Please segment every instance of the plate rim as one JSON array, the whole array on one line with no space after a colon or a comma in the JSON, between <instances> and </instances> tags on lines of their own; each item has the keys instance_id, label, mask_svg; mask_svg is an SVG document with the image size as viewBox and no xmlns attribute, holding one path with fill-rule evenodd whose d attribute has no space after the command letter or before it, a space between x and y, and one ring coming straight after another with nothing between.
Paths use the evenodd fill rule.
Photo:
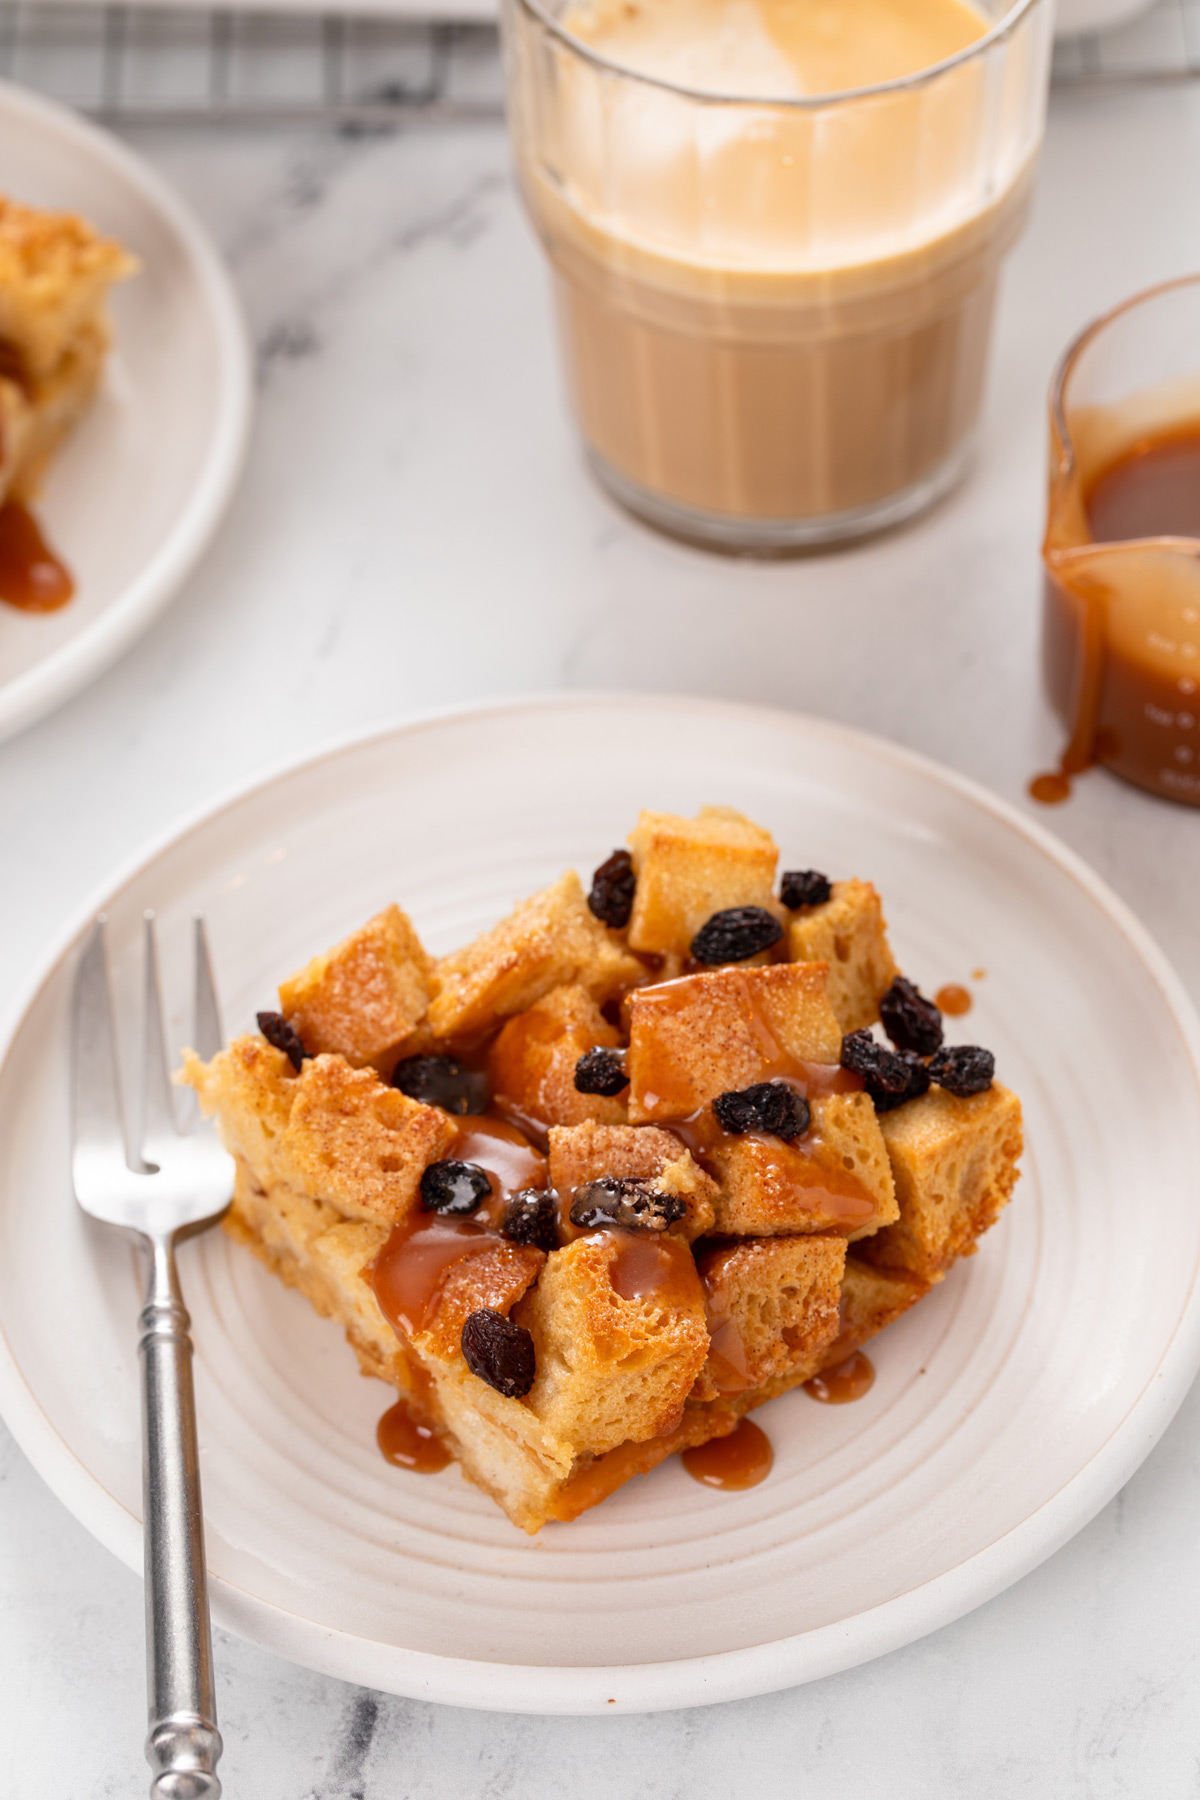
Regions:
<instances>
[{"instance_id":1,"label":"plate rim","mask_svg":"<svg viewBox=\"0 0 1200 1800\"><path fill-rule=\"evenodd\" d=\"M196 566L228 507L248 449L253 407L253 360L247 325L230 275L216 246L190 206L152 166L110 132L67 107L10 81L0 81L0 112L50 129L139 193L179 241L215 329L219 359L216 419L199 473L163 544L136 576L90 624L21 674L0 684L0 742L38 721L103 673L161 613Z\"/></svg>"},{"instance_id":2,"label":"plate rim","mask_svg":"<svg viewBox=\"0 0 1200 1800\"><path fill-rule=\"evenodd\" d=\"M575 1716L654 1712L760 1696L840 1672L913 1642L974 1610L1032 1571L1090 1522L1150 1454L1184 1399L1200 1366L1200 1268L1170 1342L1121 1422L1058 1491L1007 1533L943 1574L843 1620L759 1645L648 1664L551 1666L478 1661L412 1650L348 1634L267 1602L219 1576L209 1576L214 1622L270 1652L329 1676L399 1695L478 1710ZM1079 854L1007 799L919 751L815 714L704 695L566 689L430 708L389 723L337 735L299 756L281 757L196 806L125 859L70 917L0 1020L0 1081L25 1018L94 918L156 858L255 794L349 752L449 724L465 724L527 712L596 707L663 708L764 720L876 757L952 792L1017 832L1081 887L1128 941L1174 1020L1200 1100L1200 1014L1164 953L1133 911ZM58 1434L23 1375L0 1321L0 1414L39 1475L87 1531L136 1572L142 1561L140 1521L101 1485Z\"/></svg>"}]
</instances>

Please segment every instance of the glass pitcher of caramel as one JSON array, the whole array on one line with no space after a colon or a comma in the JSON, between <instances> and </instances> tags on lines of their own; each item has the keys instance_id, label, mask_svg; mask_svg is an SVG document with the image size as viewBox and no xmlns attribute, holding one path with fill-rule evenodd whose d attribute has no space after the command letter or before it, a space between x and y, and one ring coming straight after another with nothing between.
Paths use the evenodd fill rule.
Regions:
<instances>
[{"instance_id":1,"label":"glass pitcher of caramel","mask_svg":"<svg viewBox=\"0 0 1200 1800\"><path fill-rule=\"evenodd\" d=\"M1048 694L1070 733L1059 771L1033 782L1034 798L1050 801L1066 798L1072 777L1096 761L1132 783L1173 800L1200 806L1200 274L1165 284L1135 297L1094 322L1070 346L1056 372L1050 395L1050 467L1048 519L1044 546L1044 667Z\"/></svg>"}]
</instances>

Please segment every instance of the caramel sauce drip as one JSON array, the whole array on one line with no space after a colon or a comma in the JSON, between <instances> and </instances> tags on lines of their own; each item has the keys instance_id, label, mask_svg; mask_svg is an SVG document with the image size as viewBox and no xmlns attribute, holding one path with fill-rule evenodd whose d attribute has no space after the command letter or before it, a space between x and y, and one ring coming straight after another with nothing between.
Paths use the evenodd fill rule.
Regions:
<instances>
[{"instance_id":1,"label":"caramel sauce drip","mask_svg":"<svg viewBox=\"0 0 1200 1800\"><path fill-rule=\"evenodd\" d=\"M72 597L75 590L71 575L46 542L34 517L21 503L9 499L0 508L0 599L19 610L35 613L52 612L64 606Z\"/></svg>"},{"instance_id":2,"label":"caramel sauce drip","mask_svg":"<svg viewBox=\"0 0 1200 1800\"><path fill-rule=\"evenodd\" d=\"M433 1314L445 1276L453 1265L505 1243L497 1230L510 1196L524 1187L544 1187L548 1178L547 1159L531 1146L523 1133L506 1121L488 1114L455 1119L456 1137L448 1153L455 1159L474 1162L489 1174L493 1193L474 1214L460 1219L419 1208L394 1227L369 1276L382 1311L396 1330L408 1338L421 1331Z\"/></svg>"},{"instance_id":3,"label":"caramel sauce drip","mask_svg":"<svg viewBox=\"0 0 1200 1800\"><path fill-rule=\"evenodd\" d=\"M744 1490L760 1484L769 1474L773 1464L773 1449L765 1433L750 1419L744 1417L731 1434L684 1451L681 1460L690 1476L705 1485L722 1490Z\"/></svg>"},{"instance_id":4,"label":"caramel sauce drip","mask_svg":"<svg viewBox=\"0 0 1200 1800\"><path fill-rule=\"evenodd\" d=\"M973 1003L973 997L965 987L957 984L947 984L938 989L934 997L936 1006L944 1015L956 1017L964 1015L970 1011Z\"/></svg>"},{"instance_id":5,"label":"caramel sauce drip","mask_svg":"<svg viewBox=\"0 0 1200 1800\"><path fill-rule=\"evenodd\" d=\"M825 1369L803 1384L805 1390L813 1399L830 1404L842 1404L861 1399L874 1384L875 1370L869 1358L860 1350L856 1350L843 1361Z\"/></svg>"},{"instance_id":6,"label":"caramel sauce drip","mask_svg":"<svg viewBox=\"0 0 1200 1800\"><path fill-rule=\"evenodd\" d=\"M479 1223L498 1225L506 1205L513 1194L527 1188L544 1188L548 1181L548 1159L530 1143L528 1136L513 1123L493 1113L456 1118L456 1138L446 1155L452 1158L473 1163L484 1169L490 1180L493 1195L473 1217Z\"/></svg>"},{"instance_id":7,"label":"caramel sauce drip","mask_svg":"<svg viewBox=\"0 0 1200 1800\"><path fill-rule=\"evenodd\" d=\"M469 1220L449 1218L439 1213L419 1211L395 1226L378 1256L369 1277L381 1309L395 1330L410 1339L423 1329L435 1310L437 1298L449 1269L466 1259L489 1251L506 1241Z\"/></svg>"},{"instance_id":8,"label":"caramel sauce drip","mask_svg":"<svg viewBox=\"0 0 1200 1800\"><path fill-rule=\"evenodd\" d=\"M446 1467L453 1459L431 1428L417 1419L406 1400L400 1399L382 1415L377 1427L377 1443L386 1461L419 1474L433 1474Z\"/></svg>"},{"instance_id":9,"label":"caramel sauce drip","mask_svg":"<svg viewBox=\"0 0 1200 1800\"><path fill-rule=\"evenodd\" d=\"M616 1247L608 1271L612 1289L624 1300L652 1300L681 1309L693 1306L701 1299L700 1280L689 1247L678 1239L665 1235L655 1237L624 1230L615 1230L607 1233Z\"/></svg>"},{"instance_id":10,"label":"caramel sauce drip","mask_svg":"<svg viewBox=\"0 0 1200 1800\"><path fill-rule=\"evenodd\" d=\"M1046 568L1043 652L1047 689L1071 734L1057 769L1036 776L1027 790L1041 804L1058 804L1069 796L1072 778L1099 760L1134 783L1170 798L1200 804L1200 586L1200 426L1194 421L1142 436L1116 456L1087 471L1086 486L1072 463L1053 489L1044 556Z\"/></svg>"}]
</instances>

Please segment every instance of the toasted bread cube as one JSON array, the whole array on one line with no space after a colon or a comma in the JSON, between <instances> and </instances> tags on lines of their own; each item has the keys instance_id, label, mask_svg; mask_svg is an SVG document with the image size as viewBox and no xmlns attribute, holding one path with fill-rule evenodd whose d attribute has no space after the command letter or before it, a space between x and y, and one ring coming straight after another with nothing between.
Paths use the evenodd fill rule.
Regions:
<instances>
[{"instance_id":1,"label":"toasted bread cube","mask_svg":"<svg viewBox=\"0 0 1200 1800\"><path fill-rule=\"evenodd\" d=\"M549 1431L572 1445L576 1454L598 1455L627 1440L641 1441L674 1429L709 1350L703 1290L688 1248L675 1237L653 1238L606 1230L580 1238L550 1254L537 1285L515 1315L534 1335L537 1375L525 1403ZM629 1288L634 1297L624 1298L617 1285ZM663 1279L647 1277L646 1264Z\"/></svg>"},{"instance_id":2,"label":"toasted bread cube","mask_svg":"<svg viewBox=\"0 0 1200 1800\"><path fill-rule=\"evenodd\" d=\"M906 1271L874 1268L855 1254L847 1255L840 1291L838 1335L821 1355L819 1367L823 1369L834 1368L908 1310L929 1292L930 1282Z\"/></svg>"},{"instance_id":3,"label":"toasted bread cube","mask_svg":"<svg viewBox=\"0 0 1200 1800\"><path fill-rule=\"evenodd\" d=\"M547 1253L534 1247L498 1242L451 1265L443 1277L421 1329L412 1339L419 1352L447 1361L461 1355L462 1328L469 1314L485 1308L506 1316L538 1278Z\"/></svg>"},{"instance_id":4,"label":"toasted bread cube","mask_svg":"<svg viewBox=\"0 0 1200 1800\"><path fill-rule=\"evenodd\" d=\"M820 905L803 908L790 916L787 932L788 955L793 962L825 962L828 966L828 994L830 1003L844 1033L872 1025L879 1017L879 1001L898 973L886 935L886 925L879 896L870 884L855 879L834 883L830 900Z\"/></svg>"},{"instance_id":5,"label":"toasted bread cube","mask_svg":"<svg viewBox=\"0 0 1200 1800\"><path fill-rule=\"evenodd\" d=\"M957 1257L972 1253L977 1238L993 1224L1010 1197L1019 1173L1017 1165L1023 1146L1021 1107L1016 1095L996 1084L985 1093L961 1099L938 1087L881 1117L880 1123L893 1169L900 1219L861 1247L860 1254L872 1264L906 1270L928 1281L939 1280Z\"/></svg>"},{"instance_id":6,"label":"toasted bread cube","mask_svg":"<svg viewBox=\"0 0 1200 1800\"><path fill-rule=\"evenodd\" d=\"M190 1049L183 1052L183 1066L174 1079L195 1089L204 1115L216 1115L221 1138L229 1152L241 1157L262 1179L273 1170L276 1151L287 1125L296 1091L296 1077L288 1057L256 1034L235 1038L206 1065Z\"/></svg>"},{"instance_id":7,"label":"toasted bread cube","mask_svg":"<svg viewBox=\"0 0 1200 1800\"><path fill-rule=\"evenodd\" d=\"M686 957L697 931L716 912L740 905L771 906L778 851L770 834L729 809L705 808L695 820L643 811L629 840L638 881L628 929L628 944L637 951Z\"/></svg>"},{"instance_id":8,"label":"toasted bread cube","mask_svg":"<svg viewBox=\"0 0 1200 1800\"><path fill-rule=\"evenodd\" d=\"M688 1207L687 1215L670 1228L689 1241L714 1229L717 1185L695 1162L675 1134L652 1126L598 1125L590 1122L572 1127L555 1127L550 1130L550 1183L567 1207L574 1189L606 1176L647 1180L661 1192L677 1195Z\"/></svg>"},{"instance_id":9,"label":"toasted bread cube","mask_svg":"<svg viewBox=\"0 0 1200 1800\"><path fill-rule=\"evenodd\" d=\"M706 1154L718 1182L715 1229L718 1234L759 1236L792 1232L837 1231L857 1240L899 1218L890 1163L872 1101L865 1093L825 1095L812 1100L812 1130L792 1144L761 1134L724 1137Z\"/></svg>"},{"instance_id":10,"label":"toasted bread cube","mask_svg":"<svg viewBox=\"0 0 1200 1800\"><path fill-rule=\"evenodd\" d=\"M839 1294L846 1257L845 1239L837 1237L775 1237L731 1246L712 1253L702 1263L711 1347L693 1398L709 1400L718 1394L743 1392L789 1372L817 1370L822 1352L839 1332Z\"/></svg>"},{"instance_id":11,"label":"toasted bread cube","mask_svg":"<svg viewBox=\"0 0 1200 1800\"><path fill-rule=\"evenodd\" d=\"M575 1088L575 1067L580 1057L593 1047L617 1047L621 1037L583 987L557 987L530 1008L506 1022L488 1053L488 1070L494 1096L522 1116L545 1125L574 1125L588 1120L610 1124L622 1124L628 1115L624 1098L581 1093Z\"/></svg>"},{"instance_id":12,"label":"toasted bread cube","mask_svg":"<svg viewBox=\"0 0 1200 1800\"><path fill-rule=\"evenodd\" d=\"M54 373L84 335L105 333L105 299L110 285L136 272L138 262L114 241L102 239L87 222L75 214L43 211L0 196L0 339L19 356L22 380L35 387Z\"/></svg>"},{"instance_id":13,"label":"toasted bread cube","mask_svg":"<svg viewBox=\"0 0 1200 1800\"><path fill-rule=\"evenodd\" d=\"M327 1201L352 1218L397 1222L415 1206L421 1174L428 1165L447 1155L456 1135L456 1125L443 1110L417 1102L381 1082L372 1069L355 1069L339 1056L323 1055L306 1062L297 1080L291 1113L276 1153L276 1166L293 1187Z\"/></svg>"},{"instance_id":14,"label":"toasted bread cube","mask_svg":"<svg viewBox=\"0 0 1200 1800\"><path fill-rule=\"evenodd\" d=\"M430 1024L435 1037L466 1042L479 1037L500 1021L528 1009L557 986L580 985L600 1005L645 977L645 969L589 911L578 875L569 871L557 883L521 903L507 919L466 947L436 963L433 974L434 998L430 1007Z\"/></svg>"},{"instance_id":15,"label":"toasted bread cube","mask_svg":"<svg viewBox=\"0 0 1200 1800\"><path fill-rule=\"evenodd\" d=\"M310 1053L337 1052L354 1065L388 1062L424 1019L429 1002L429 978L434 963L424 950L408 917L393 904L333 949L312 959L303 970L281 983L279 991L281 1009Z\"/></svg>"},{"instance_id":16,"label":"toasted bread cube","mask_svg":"<svg viewBox=\"0 0 1200 1800\"><path fill-rule=\"evenodd\" d=\"M721 1093L773 1077L803 1062L838 1065L843 1034L826 996L824 964L777 964L762 968L723 968L684 977L664 986L639 989L630 996L629 1117L634 1124L688 1118Z\"/></svg>"}]
</instances>

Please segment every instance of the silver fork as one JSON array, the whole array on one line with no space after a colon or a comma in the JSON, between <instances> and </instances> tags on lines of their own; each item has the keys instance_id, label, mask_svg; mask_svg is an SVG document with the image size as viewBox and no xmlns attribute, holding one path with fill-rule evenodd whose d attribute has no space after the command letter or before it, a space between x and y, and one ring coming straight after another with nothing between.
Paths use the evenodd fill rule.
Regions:
<instances>
[{"instance_id":1,"label":"silver fork","mask_svg":"<svg viewBox=\"0 0 1200 1800\"><path fill-rule=\"evenodd\" d=\"M230 1203L234 1164L207 1124L181 1134L170 1079L161 1002L153 914L145 914L143 1043L140 1142L132 1159L127 1144L108 969L104 915L98 918L80 959L75 980L73 1031L73 1182L78 1203L89 1216L132 1234L147 1254L148 1282L140 1323L143 1423L144 1552L149 1726L145 1752L153 1772L151 1800L219 1800L221 1785L215 1771L223 1746L217 1727L189 1328L175 1267L175 1245L215 1222ZM221 1047L220 1022L203 921L195 918L194 1049L205 1058Z\"/></svg>"}]
</instances>

